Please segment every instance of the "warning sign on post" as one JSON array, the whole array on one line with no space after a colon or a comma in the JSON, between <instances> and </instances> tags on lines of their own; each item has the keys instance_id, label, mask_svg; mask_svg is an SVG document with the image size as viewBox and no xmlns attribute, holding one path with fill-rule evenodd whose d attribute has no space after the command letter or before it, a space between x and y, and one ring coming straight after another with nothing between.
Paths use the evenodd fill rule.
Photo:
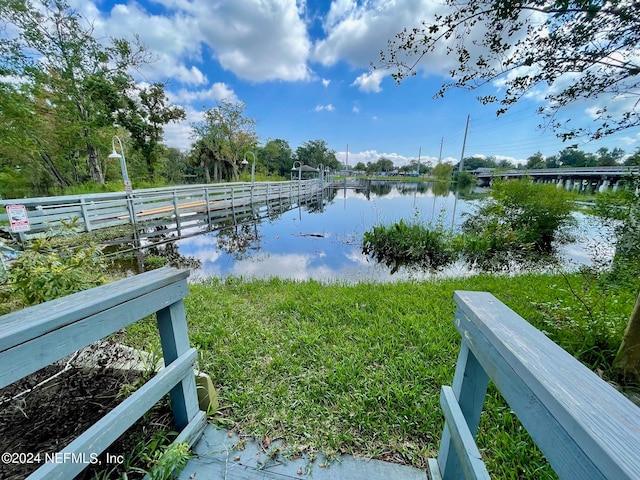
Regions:
<instances>
[{"instance_id":1,"label":"warning sign on post","mask_svg":"<svg viewBox=\"0 0 640 480\"><path fill-rule=\"evenodd\" d=\"M30 230L30 226L26 208L24 205L7 205L6 208L7 213L10 223L11 229L13 233L26 232Z\"/></svg>"}]
</instances>

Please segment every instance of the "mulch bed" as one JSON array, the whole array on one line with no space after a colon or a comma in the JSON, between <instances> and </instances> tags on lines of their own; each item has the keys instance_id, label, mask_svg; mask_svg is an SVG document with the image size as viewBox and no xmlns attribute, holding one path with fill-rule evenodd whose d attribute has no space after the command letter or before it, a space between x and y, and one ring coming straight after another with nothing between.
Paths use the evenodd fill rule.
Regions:
<instances>
[{"instance_id":1,"label":"mulch bed","mask_svg":"<svg viewBox=\"0 0 640 480\"><path fill-rule=\"evenodd\" d=\"M139 370L114 368L114 360L125 360L128 354L116 349L105 349L101 346L87 348L100 349L101 354L93 358L95 365L91 367L66 359L43 369L5 388L0 390L0 453L31 454L31 463L22 463L27 457L14 455L8 463L4 457L0 464L0 479L22 479L37 469L44 461L44 455L58 452L122 401L125 397L123 393L130 392L143 384L149 373ZM101 455L96 459L102 465L90 465L77 479L93 478L98 471L109 471L107 478L119 477L126 467L113 462L107 464L105 455L131 457L132 452L140 450L140 446L151 440L156 432L167 432L173 429L172 415L166 398L150 412L143 417ZM129 470L127 478L141 478L144 474ZM148 465L136 465L141 470L148 469ZM132 459L142 461L139 454ZM39 462L34 454L41 454Z\"/></svg>"}]
</instances>

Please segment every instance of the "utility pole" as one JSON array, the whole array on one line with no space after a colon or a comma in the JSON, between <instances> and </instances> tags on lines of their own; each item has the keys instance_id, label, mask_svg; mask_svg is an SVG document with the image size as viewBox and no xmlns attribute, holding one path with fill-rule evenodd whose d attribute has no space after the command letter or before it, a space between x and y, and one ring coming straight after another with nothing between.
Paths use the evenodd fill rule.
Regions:
<instances>
[{"instance_id":1,"label":"utility pole","mask_svg":"<svg viewBox=\"0 0 640 480\"><path fill-rule=\"evenodd\" d=\"M440 150L438 162L438 164L440 164L442 160L442 156L443 142L443 137L441 137Z\"/></svg>"},{"instance_id":2,"label":"utility pole","mask_svg":"<svg viewBox=\"0 0 640 480\"><path fill-rule=\"evenodd\" d=\"M468 130L470 118L470 115L468 115L467 118L464 137L463 142L461 157L459 165L459 171L461 172L463 171L464 163L464 156L466 144Z\"/></svg>"}]
</instances>

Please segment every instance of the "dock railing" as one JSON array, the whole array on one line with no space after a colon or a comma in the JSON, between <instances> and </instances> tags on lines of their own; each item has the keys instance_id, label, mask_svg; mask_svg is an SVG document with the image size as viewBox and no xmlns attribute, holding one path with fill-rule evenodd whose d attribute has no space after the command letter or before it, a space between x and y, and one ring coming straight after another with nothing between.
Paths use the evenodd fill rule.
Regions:
<instances>
[{"instance_id":1,"label":"dock railing","mask_svg":"<svg viewBox=\"0 0 640 480\"><path fill-rule=\"evenodd\" d=\"M580 480L590 479L631 480L640 478L640 409L614 388L489 293L460 291L454 294L457 305L455 324L463 339L452 387L442 387L441 402L445 418L445 425L437 461L430 465L432 471L439 471L443 479L485 479L490 478L474 440L477 430L489 380L494 384L560 478Z\"/></svg>"},{"instance_id":2,"label":"dock railing","mask_svg":"<svg viewBox=\"0 0 640 480\"><path fill-rule=\"evenodd\" d=\"M17 233L21 240L27 240L44 232L59 229L63 223L75 220L74 229L79 232L90 232L100 229L130 224L136 231L140 225L149 224L167 225L168 220L174 224L179 235L183 224L199 216L202 222L212 228L215 222L253 211L255 207L278 199L299 202L322 191L326 184L318 178L299 181L265 182L242 182L176 186L134 190L130 196L122 192L0 200L0 222L9 222L5 207L9 205L24 205L29 219L30 231ZM9 230L9 225L0 228Z\"/></svg>"},{"instance_id":3,"label":"dock railing","mask_svg":"<svg viewBox=\"0 0 640 480\"><path fill-rule=\"evenodd\" d=\"M175 442L193 444L200 436L206 424L206 415L199 408L193 367L197 357L196 349L190 348L183 299L188 294L187 280L189 272L168 268L162 268L25 309L0 317L0 389L46 366L151 314L156 314L165 365L156 375L63 449L55 458L65 460L45 463L27 478L31 479L70 479L83 471L88 465L76 459L93 458L103 452L122 434L166 394L170 393L176 429L180 432Z\"/></svg>"}]
</instances>

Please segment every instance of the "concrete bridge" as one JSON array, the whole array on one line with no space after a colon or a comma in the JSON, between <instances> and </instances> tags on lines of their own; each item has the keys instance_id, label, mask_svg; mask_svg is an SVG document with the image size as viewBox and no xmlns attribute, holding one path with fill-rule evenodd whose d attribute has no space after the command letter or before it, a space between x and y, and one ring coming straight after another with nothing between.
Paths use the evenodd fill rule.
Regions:
<instances>
[{"instance_id":1,"label":"concrete bridge","mask_svg":"<svg viewBox=\"0 0 640 480\"><path fill-rule=\"evenodd\" d=\"M471 172L477 179L479 186L489 186L494 179L513 179L525 177L531 177L535 182L554 183L569 190L598 190L602 191L611 188L616 189L622 179L635 175L640 175L640 167L634 166L609 166L605 167L585 167L563 168L531 169L499 171L489 171L485 169L479 169Z\"/></svg>"}]
</instances>

